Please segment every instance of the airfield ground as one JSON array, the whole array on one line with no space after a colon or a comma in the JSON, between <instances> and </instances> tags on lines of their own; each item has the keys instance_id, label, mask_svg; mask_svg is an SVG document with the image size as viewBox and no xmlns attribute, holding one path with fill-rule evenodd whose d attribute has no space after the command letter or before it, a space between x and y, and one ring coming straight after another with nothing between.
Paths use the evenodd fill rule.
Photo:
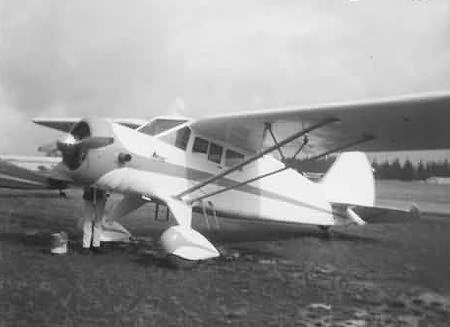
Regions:
<instances>
[{"instance_id":1,"label":"airfield ground","mask_svg":"<svg viewBox=\"0 0 450 327\"><path fill-rule=\"evenodd\" d=\"M421 221L414 224L336 229L330 238L316 228L286 229L276 236L271 231L272 226L238 225L231 221L223 222L222 227L229 231L215 241L226 254L220 259L176 268L161 253L156 239L166 223L152 221L153 206L146 207L121 222L133 232L137 239L128 245L106 245L107 254L84 256L78 253L80 234L76 227L76 219L81 214L79 192L69 192L69 199L59 199L41 192L26 197L22 191L0 191L0 326L271 326L448 326L450 319L450 210L446 210L450 202L450 186L381 182L379 186L379 203L407 205L405 201L414 201L425 206L427 211L438 210L438 214L426 213ZM49 255L50 233L63 230L69 233L71 247L68 255L56 256ZM274 240L279 236L292 237L286 240ZM196 216L196 222L205 227ZM253 242L241 242L247 238Z\"/></svg>"}]
</instances>

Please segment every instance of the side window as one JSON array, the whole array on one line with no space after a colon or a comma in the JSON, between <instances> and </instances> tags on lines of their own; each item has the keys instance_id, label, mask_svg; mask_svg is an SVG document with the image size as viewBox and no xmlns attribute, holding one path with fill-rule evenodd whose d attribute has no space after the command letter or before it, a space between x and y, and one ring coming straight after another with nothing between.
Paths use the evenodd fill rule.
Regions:
<instances>
[{"instance_id":1,"label":"side window","mask_svg":"<svg viewBox=\"0 0 450 327\"><path fill-rule=\"evenodd\" d=\"M223 151L223 147L214 143L211 142L208 155L208 160L212 161L213 162L218 163L220 164Z\"/></svg>"},{"instance_id":2,"label":"side window","mask_svg":"<svg viewBox=\"0 0 450 327\"><path fill-rule=\"evenodd\" d=\"M244 155L235 151L231 150L227 150L226 152L225 161L225 165L228 166L233 166L240 162L244 159Z\"/></svg>"},{"instance_id":3,"label":"side window","mask_svg":"<svg viewBox=\"0 0 450 327\"><path fill-rule=\"evenodd\" d=\"M174 145L179 148L183 150L187 150L186 149L189 139L191 131L190 130L188 127L183 127L176 132L176 136Z\"/></svg>"},{"instance_id":4,"label":"side window","mask_svg":"<svg viewBox=\"0 0 450 327\"><path fill-rule=\"evenodd\" d=\"M193 145L192 152L195 153L202 153L206 154L208 150L208 148L209 142L206 140L202 138L198 137L196 137Z\"/></svg>"}]
</instances>

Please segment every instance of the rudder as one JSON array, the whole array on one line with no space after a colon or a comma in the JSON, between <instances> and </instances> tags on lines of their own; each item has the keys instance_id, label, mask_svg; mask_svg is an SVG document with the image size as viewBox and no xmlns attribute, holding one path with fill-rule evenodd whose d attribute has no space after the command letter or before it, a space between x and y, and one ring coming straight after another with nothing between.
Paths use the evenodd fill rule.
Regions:
<instances>
[{"instance_id":1,"label":"rudder","mask_svg":"<svg viewBox=\"0 0 450 327\"><path fill-rule=\"evenodd\" d=\"M322 185L329 202L351 204L365 206L373 206L375 202L375 185L372 167L366 155L361 152L346 152L339 155L334 163L322 179L320 183Z\"/></svg>"}]
</instances>

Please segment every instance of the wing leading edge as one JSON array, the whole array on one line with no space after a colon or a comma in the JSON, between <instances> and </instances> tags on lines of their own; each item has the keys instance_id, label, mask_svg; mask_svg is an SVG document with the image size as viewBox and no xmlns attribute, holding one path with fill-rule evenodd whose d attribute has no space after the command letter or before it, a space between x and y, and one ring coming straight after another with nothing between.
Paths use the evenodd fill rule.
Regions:
<instances>
[{"instance_id":1,"label":"wing leading edge","mask_svg":"<svg viewBox=\"0 0 450 327\"><path fill-rule=\"evenodd\" d=\"M313 155L341 147L342 145L356 143L346 150L371 152L376 151L421 150L443 149L450 148L450 92L445 92L408 96L403 96L356 102L303 106L303 107L240 113L234 113L196 120L191 123L191 127L200 134L214 138L252 152L258 152L263 144L265 125L270 124L277 138L281 140L297 132L327 119L338 119L337 123L327 125L308 133L309 143L304 152L309 155ZM368 142L355 142L365 138Z\"/></svg>"},{"instance_id":2,"label":"wing leading edge","mask_svg":"<svg viewBox=\"0 0 450 327\"><path fill-rule=\"evenodd\" d=\"M69 132L74 124L80 121L80 118L34 118L33 122L40 125L54 129L65 132ZM135 129L146 123L147 121L143 119L111 119L116 123L123 125L130 128Z\"/></svg>"}]
</instances>

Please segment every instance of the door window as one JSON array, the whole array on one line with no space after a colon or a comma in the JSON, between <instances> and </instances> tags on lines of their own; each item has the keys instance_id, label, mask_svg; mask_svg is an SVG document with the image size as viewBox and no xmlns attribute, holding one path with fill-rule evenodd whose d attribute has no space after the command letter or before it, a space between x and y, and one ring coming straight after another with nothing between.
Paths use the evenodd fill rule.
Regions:
<instances>
[{"instance_id":1,"label":"door window","mask_svg":"<svg viewBox=\"0 0 450 327\"><path fill-rule=\"evenodd\" d=\"M235 151L227 149L229 150L226 151L225 160L225 165L230 167L235 165L240 162L244 159L244 155Z\"/></svg>"},{"instance_id":2,"label":"door window","mask_svg":"<svg viewBox=\"0 0 450 327\"><path fill-rule=\"evenodd\" d=\"M195 153L202 153L206 154L208 150L208 148L209 142L206 140L202 138L198 137L196 137L193 145L192 152Z\"/></svg>"}]
</instances>

